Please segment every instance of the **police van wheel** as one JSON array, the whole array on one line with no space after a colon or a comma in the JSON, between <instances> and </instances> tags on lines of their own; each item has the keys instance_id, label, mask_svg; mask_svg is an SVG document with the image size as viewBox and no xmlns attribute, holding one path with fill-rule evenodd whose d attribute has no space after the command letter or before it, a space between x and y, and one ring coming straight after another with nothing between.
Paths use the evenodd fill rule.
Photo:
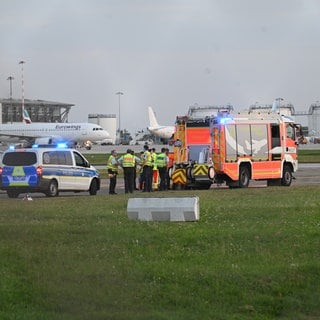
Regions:
<instances>
[{"instance_id":1,"label":"police van wheel","mask_svg":"<svg viewBox=\"0 0 320 320\"><path fill-rule=\"evenodd\" d=\"M90 186L89 193L91 195L96 195L97 193L98 187L97 180L95 179L93 180L92 181Z\"/></svg>"},{"instance_id":2,"label":"police van wheel","mask_svg":"<svg viewBox=\"0 0 320 320\"><path fill-rule=\"evenodd\" d=\"M50 197L55 197L59 195L58 186L57 181L55 180L51 180L49 184L48 189L46 193L47 196Z\"/></svg>"},{"instance_id":3,"label":"police van wheel","mask_svg":"<svg viewBox=\"0 0 320 320\"><path fill-rule=\"evenodd\" d=\"M17 191L11 190L7 190L7 194L9 198L16 198L20 195L19 194Z\"/></svg>"}]
</instances>

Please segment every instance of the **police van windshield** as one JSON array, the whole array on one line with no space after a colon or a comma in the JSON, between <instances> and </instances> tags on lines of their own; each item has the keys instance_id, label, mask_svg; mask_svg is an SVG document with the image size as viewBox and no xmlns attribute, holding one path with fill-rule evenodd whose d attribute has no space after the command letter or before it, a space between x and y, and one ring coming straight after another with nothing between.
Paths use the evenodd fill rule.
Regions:
<instances>
[{"instance_id":1,"label":"police van windshield","mask_svg":"<svg viewBox=\"0 0 320 320\"><path fill-rule=\"evenodd\" d=\"M37 160L37 158L36 153L32 152L11 152L4 154L3 159L2 161L4 165L11 166L28 166L36 164Z\"/></svg>"}]
</instances>

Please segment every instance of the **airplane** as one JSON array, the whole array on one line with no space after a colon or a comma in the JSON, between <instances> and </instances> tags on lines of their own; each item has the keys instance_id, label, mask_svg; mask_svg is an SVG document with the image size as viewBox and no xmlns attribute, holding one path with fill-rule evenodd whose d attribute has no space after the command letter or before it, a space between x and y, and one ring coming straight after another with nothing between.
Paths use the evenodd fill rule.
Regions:
<instances>
[{"instance_id":1,"label":"airplane","mask_svg":"<svg viewBox=\"0 0 320 320\"><path fill-rule=\"evenodd\" d=\"M148 108L149 122L149 127L146 128L150 131L148 132L150 132L156 136L165 139L171 139L174 133L175 129L175 127L173 126L163 126L159 125L152 107L149 106Z\"/></svg>"},{"instance_id":2,"label":"airplane","mask_svg":"<svg viewBox=\"0 0 320 320\"><path fill-rule=\"evenodd\" d=\"M55 144L59 142L64 142L68 144L81 143L89 141L93 142L100 141L104 139L110 138L110 134L100 126L92 123L32 123L26 109L23 113L23 122L19 123L0 124L0 141L3 142L12 143L27 142L28 145L36 144L41 145L46 145Z\"/></svg>"}]
</instances>

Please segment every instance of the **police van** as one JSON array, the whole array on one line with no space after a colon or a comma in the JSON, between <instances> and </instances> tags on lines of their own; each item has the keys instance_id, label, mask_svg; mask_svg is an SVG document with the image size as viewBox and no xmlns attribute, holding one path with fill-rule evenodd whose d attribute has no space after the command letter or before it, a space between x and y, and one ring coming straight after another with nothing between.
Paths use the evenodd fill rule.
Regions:
<instances>
[{"instance_id":1,"label":"police van","mask_svg":"<svg viewBox=\"0 0 320 320\"><path fill-rule=\"evenodd\" d=\"M8 150L3 153L0 170L0 189L5 190L10 198L16 198L22 193L40 192L49 197L54 197L58 196L60 191L68 191L75 192L88 191L90 195L96 195L100 187L100 180L98 171L89 163L81 153L74 149L62 148L53 148L52 146L48 148L40 147L26 148L22 149Z\"/></svg>"}]
</instances>

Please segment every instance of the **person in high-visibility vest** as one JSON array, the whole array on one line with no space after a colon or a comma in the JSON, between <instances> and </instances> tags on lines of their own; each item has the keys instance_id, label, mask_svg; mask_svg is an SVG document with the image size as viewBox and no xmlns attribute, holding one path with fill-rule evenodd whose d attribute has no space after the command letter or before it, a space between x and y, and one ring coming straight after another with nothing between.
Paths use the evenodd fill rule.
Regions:
<instances>
[{"instance_id":1,"label":"person in high-visibility vest","mask_svg":"<svg viewBox=\"0 0 320 320\"><path fill-rule=\"evenodd\" d=\"M109 186L109 194L112 195L116 194L115 190L117 182L118 167L118 163L116 159L117 153L115 150L112 150L107 162L107 169L110 181Z\"/></svg>"},{"instance_id":2,"label":"person in high-visibility vest","mask_svg":"<svg viewBox=\"0 0 320 320\"><path fill-rule=\"evenodd\" d=\"M166 152L166 148L162 148L161 151L161 153L157 155L157 159L156 160L157 164L157 168L159 172L160 181L159 188L160 191L163 191L168 189L167 186L167 168L168 158L165 152Z\"/></svg>"},{"instance_id":3,"label":"person in high-visibility vest","mask_svg":"<svg viewBox=\"0 0 320 320\"><path fill-rule=\"evenodd\" d=\"M137 175L137 171L140 171L141 163L141 159L135 155L134 151L132 150L131 149L131 154L133 155L135 159L135 163L134 178L134 190L140 190L137 188L136 181Z\"/></svg>"},{"instance_id":4,"label":"person in high-visibility vest","mask_svg":"<svg viewBox=\"0 0 320 320\"><path fill-rule=\"evenodd\" d=\"M152 158L151 153L149 150L148 144L144 146L143 163L143 171L144 187L143 192L151 192L152 190Z\"/></svg>"},{"instance_id":5,"label":"person in high-visibility vest","mask_svg":"<svg viewBox=\"0 0 320 320\"><path fill-rule=\"evenodd\" d=\"M128 149L126 154L125 154L121 157L118 160L119 164L121 165L123 169L124 175L125 193L133 193L134 187L134 181L135 161L135 157L132 153L131 149Z\"/></svg>"},{"instance_id":6,"label":"person in high-visibility vest","mask_svg":"<svg viewBox=\"0 0 320 320\"><path fill-rule=\"evenodd\" d=\"M141 151L140 154L139 171L139 179L138 177L139 185L139 190L144 190L144 186L145 180L143 170L143 165L144 159L143 161L144 151Z\"/></svg>"},{"instance_id":7,"label":"person in high-visibility vest","mask_svg":"<svg viewBox=\"0 0 320 320\"><path fill-rule=\"evenodd\" d=\"M152 167L152 188L153 190L157 190L158 189L159 181L159 172L157 166L157 156L155 148L152 148L151 150L152 162L153 166Z\"/></svg>"}]
</instances>

